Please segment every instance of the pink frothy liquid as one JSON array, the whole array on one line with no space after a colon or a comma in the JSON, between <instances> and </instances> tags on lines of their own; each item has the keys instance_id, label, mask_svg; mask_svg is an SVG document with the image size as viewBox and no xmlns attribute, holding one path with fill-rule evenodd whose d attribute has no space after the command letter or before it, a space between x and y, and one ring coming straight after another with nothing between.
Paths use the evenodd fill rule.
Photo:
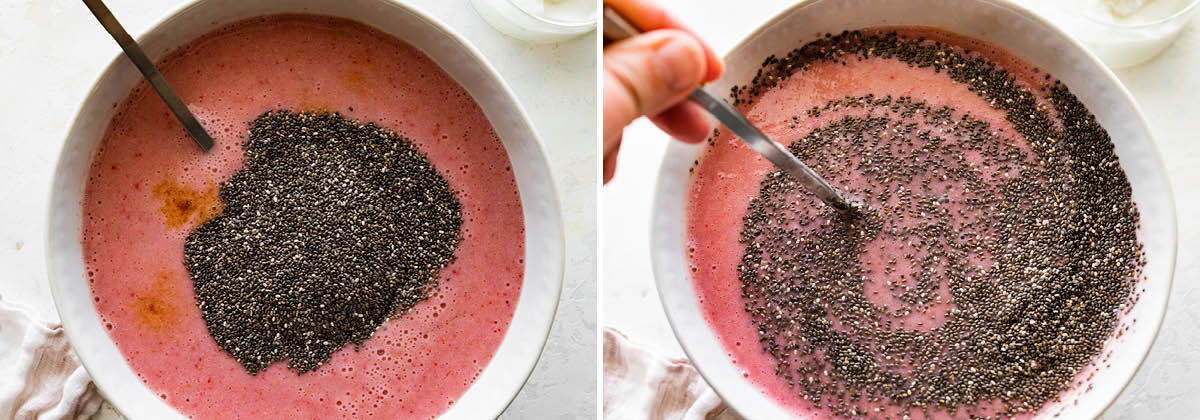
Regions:
<instances>
[{"instance_id":1,"label":"pink frothy liquid","mask_svg":"<svg viewBox=\"0 0 1200 420\"><path fill-rule=\"evenodd\" d=\"M196 419L269 418L433 418L446 410L470 386L494 354L509 325L522 286L524 229L519 194L506 152L479 107L465 91L424 54L401 41L354 21L311 16L274 16L238 23L197 39L160 62L162 72L214 137L218 146L206 154L199 151L159 99L142 84L118 108L91 168L84 200L84 250L95 304L115 343L140 378L174 408ZM334 354L330 363L300 376L280 362L252 377L209 336L195 301L192 284L182 261L185 235L220 209L215 187L241 167L247 123L265 111L279 109L335 111L364 122L375 122L409 137L447 179L462 203L463 235L455 263L442 270L439 291L407 313L386 323L356 351L352 345Z\"/></svg>"},{"instance_id":2,"label":"pink frothy liquid","mask_svg":"<svg viewBox=\"0 0 1200 420\"><path fill-rule=\"evenodd\" d=\"M737 270L746 248L738 241L749 201L758 195L762 179L776 169L726 130L722 130L714 145L704 152L694 170L687 207L687 236L693 280L703 314L730 357L750 382L801 418L811 419L828 418L828 413L798 395L776 372L777 360L761 348L757 329L746 310ZM808 69L797 72L741 109L765 134L785 144L847 115L865 116L861 110L828 111L815 118L807 116L805 111L845 97L909 97L935 108L946 106L956 109L955 120L964 113L987 123L1003 139L1023 151L1029 151L1027 140L1016 133L1002 110L995 109L975 92L930 68L912 67L896 59L851 57L843 61L817 61ZM1045 82L1033 66L997 47L934 30L918 28L886 28L914 38L945 42L971 51L969 55L988 59L1017 76L1017 82L1031 89L1040 104L1047 104L1036 87ZM892 310L905 310L905 304L886 291L884 268L887 260L909 252L907 243L896 241L870 242L859 264L872 273L864 283L864 292L873 303ZM928 330L940 326L954 303L943 279L935 303L894 320L901 329ZM863 406L873 410L869 418L902 418L906 413L896 408L863 402ZM995 400L970 409L969 414L980 416L995 415L1002 403ZM964 417L968 412L960 410L955 414L934 410L928 418L945 419ZM850 173L848 186L860 189L872 186ZM999 168L981 168L986 177L1007 175ZM972 265L988 266L993 262L985 258L971 260ZM927 418L918 411L909 412L913 419ZM910 273L892 272L891 278ZM947 209L957 215L960 207ZM1024 414L1015 418L1030 418L1033 414Z\"/></svg>"}]
</instances>

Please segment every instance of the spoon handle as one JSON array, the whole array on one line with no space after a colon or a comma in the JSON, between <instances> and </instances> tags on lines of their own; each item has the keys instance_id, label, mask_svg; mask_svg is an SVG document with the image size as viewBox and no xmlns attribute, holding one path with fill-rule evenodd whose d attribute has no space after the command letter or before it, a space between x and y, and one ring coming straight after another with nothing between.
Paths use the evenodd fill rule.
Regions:
<instances>
[{"instance_id":1,"label":"spoon handle","mask_svg":"<svg viewBox=\"0 0 1200 420\"><path fill-rule=\"evenodd\" d=\"M700 105L754 150L799 183L829 206L840 211L849 211L851 206L840 193L814 171L796 157L781 144L774 141L758 129L738 111L727 103L702 88L696 88L689 96L690 100Z\"/></svg>"},{"instance_id":2,"label":"spoon handle","mask_svg":"<svg viewBox=\"0 0 1200 420\"><path fill-rule=\"evenodd\" d=\"M179 121L197 144L207 153L213 146L213 139L196 119L159 71L132 37L128 34L101 0L82 0L109 34L113 37L129 58Z\"/></svg>"}]
</instances>

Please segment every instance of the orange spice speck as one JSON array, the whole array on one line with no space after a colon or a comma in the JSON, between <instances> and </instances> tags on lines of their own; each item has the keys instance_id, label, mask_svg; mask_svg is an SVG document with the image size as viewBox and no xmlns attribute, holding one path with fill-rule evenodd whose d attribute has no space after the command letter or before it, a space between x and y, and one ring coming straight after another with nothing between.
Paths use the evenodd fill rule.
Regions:
<instances>
[{"instance_id":1,"label":"orange spice speck","mask_svg":"<svg viewBox=\"0 0 1200 420\"><path fill-rule=\"evenodd\" d=\"M177 306L179 294L171 280L170 273L166 271L160 271L154 275L152 283L149 288L137 292L132 305L139 326L147 330L159 332L174 326L179 322L180 312Z\"/></svg>"},{"instance_id":2,"label":"orange spice speck","mask_svg":"<svg viewBox=\"0 0 1200 420\"><path fill-rule=\"evenodd\" d=\"M364 94L370 92L370 82L364 73L356 70L352 70L342 74L342 81L344 86L349 90L356 93Z\"/></svg>"},{"instance_id":3,"label":"orange spice speck","mask_svg":"<svg viewBox=\"0 0 1200 420\"><path fill-rule=\"evenodd\" d=\"M220 199L215 185L211 186L205 191L201 191L183 186L168 177L153 187L152 195L162 203L159 209L160 214L162 214L168 227L177 229L181 227L195 216L195 220L197 224L203 223L220 212Z\"/></svg>"}]
</instances>

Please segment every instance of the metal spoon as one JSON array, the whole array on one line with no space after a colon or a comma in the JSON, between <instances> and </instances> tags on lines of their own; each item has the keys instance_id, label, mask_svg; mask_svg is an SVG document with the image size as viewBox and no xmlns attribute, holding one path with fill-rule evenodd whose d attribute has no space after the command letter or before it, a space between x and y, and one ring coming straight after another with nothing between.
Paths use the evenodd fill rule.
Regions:
<instances>
[{"instance_id":1,"label":"metal spoon","mask_svg":"<svg viewBox=\"0 0 1200 420\"><path fill-rule=\"evenodd\" d=\"M181 99L169 85L166 80L132 37L128 34L101 0L82 0L106 30L116 41L151 86L166 104L170 111L178 119L185 129L202 150L206 152L212 148L214 143L211 137L188 109Z\"/></svg>"},{"instance_id":2,"label":"metal spoon","mask_svg":"<svg viewBox=\"0 0 1200 420\"><path fill-rule=\"evenodd\" d=\"M784 146L772 140L754 126L738 111L728 104L699 86L687 98L700 105L753 149L804 186L826 204L841 211L852 211L855 207L840 194L836 189L788 151ZM606 39L616 42L637 35L640 31L609 6L605 6L603 10L604 27L603 34Z\"/></svg>"}]
</instances>

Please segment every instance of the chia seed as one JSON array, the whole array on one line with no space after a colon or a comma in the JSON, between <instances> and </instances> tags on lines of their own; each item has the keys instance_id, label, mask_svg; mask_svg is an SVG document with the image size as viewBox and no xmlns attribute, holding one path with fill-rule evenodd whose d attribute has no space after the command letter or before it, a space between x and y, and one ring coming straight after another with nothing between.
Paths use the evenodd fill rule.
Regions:
<instances>
[{"instance_id":1,"label":"chia seed","mask_svg":"<svg viewBox=\"0 0 1200 420\"><path fill-rule=\"evenodd\" d=\"M851 31L827 35L780 58L769 56L750 85L732 88L733 102L746 105L793 74L817 63L881 58L899 60L913 67L931 68L966 86L1006 116L1018 133L1005 132L949 107L935 107L909 97L844 97L806 111L807 119L833 113L841 117L802 135L789 149L833 185L844 185L867 204L858 217L846 217L824 206L778 170L766 176L748 208L740 235L745 252L738 268L745 308L758 330L761 348L777 361L775 373L801 397L838 418L899 418L938 411L978 419L984 406L998 401L1000 419L1035 412L1070 387L1075 376L1097 357L1117 325L1121 312L1135 301L1145 259L1137 234L1140 223L1127 178L1119 165L1108 134L1065 85L1056 80L1039 86L1050 107L1039 105L1034 94L1001 67L948 44L909 38L893 32ZM899 243L896 255L885 255L881 277L861 264L870 246ZM904 325L909 314L925 314L938 305L950 305L940 326ZM866 286L871 277L887 283L877 294L889 294L899 305L886 306L869 299ZM849 188L851 176L864 179L866 187ZM870 407L886 407L866 417Z\"/></svg>"},{"instance_id":2,"label":"chia seed","mask_svg":"<svg viewBox=\"0 0 1200 420\"><path fill-rule=\"evenodd\" d=\"M335 352L352 343L358 346L389 318L402 314L436 291L441 269L454 261L462 222L460 203L447 182L410 140L372 123L363 124L334 113L267 111L252 122L245 146L245 166L219 188L224 211L189 234L185 243L185 261L202 315L212 339L253 375L275 362L287 360L289 368L302 373L319 368Z\"/></svg>"}]
</instances>

